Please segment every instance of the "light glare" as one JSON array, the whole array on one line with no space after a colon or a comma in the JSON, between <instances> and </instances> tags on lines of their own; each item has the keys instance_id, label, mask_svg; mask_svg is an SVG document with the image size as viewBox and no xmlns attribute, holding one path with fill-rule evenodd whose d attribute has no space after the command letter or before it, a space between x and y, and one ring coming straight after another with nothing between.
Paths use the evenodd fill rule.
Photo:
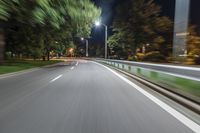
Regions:
<instances>
[{"instance_id":1,"label":"light glare","mask_svg":"<svg viewBox=\"0 0 200 133\"><path fill-rule=\"evenodd\" d=\"M96 21L95 24L96 26L100 26L100 21Z\"/></svg>"}]
</instances>

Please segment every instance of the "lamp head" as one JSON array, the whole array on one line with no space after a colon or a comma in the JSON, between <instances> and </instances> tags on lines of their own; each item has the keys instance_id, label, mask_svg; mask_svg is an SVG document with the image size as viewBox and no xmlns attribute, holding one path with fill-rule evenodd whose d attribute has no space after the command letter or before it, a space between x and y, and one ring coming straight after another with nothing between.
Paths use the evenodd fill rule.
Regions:
<instances>
[{"instance_id":1,"label":"lamp head","mask_svg":"<svg viewBox=\"0 0 200 133\"><path fill-rule=\"evenodd\" d=\"M100 26L101 22L100 24L100 21L96 21L95 24L96 26Z\"/></svg>"}]
</instances>

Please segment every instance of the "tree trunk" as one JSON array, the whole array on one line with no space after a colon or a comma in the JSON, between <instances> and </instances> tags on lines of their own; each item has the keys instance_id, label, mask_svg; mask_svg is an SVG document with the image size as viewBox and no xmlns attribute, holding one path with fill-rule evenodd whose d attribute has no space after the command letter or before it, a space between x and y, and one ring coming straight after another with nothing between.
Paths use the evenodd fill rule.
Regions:
<instances>
[{"instance_id":1,"label":"tree trunk","mask_svg":"<svg viewBox=\"0 0 200 133\"><path fill-rule=\"evenodd\" d=\"M4 61L4 52L5 42L4 37L4 33L2 29L0 29L0 63L1 65Z\"/></svg>"},{"instance_id":2,"label":"tree trunk","mask_svg":"<svg viewBox=\"0 0 200 133\"><path fill-rule=\"evenodd\" d=\"M43 62L44 61L46 60L45 55L42 56L42 57Z\"/></svg>"},{"instance_id":3,"label":"tree trunk","mask_svg":"<svg viewBox=\"0 0 200 133\"><path fill-rule=\"evenodd\" d=\"M47 59L49 62L50 58L50 53L48 49L47 51Z\"/></svg>"}]
</instances>

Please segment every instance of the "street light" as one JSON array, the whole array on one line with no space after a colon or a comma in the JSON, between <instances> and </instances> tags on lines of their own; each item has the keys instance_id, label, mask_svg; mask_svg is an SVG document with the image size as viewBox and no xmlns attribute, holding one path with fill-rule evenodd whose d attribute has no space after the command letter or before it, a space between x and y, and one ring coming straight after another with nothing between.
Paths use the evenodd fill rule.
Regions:
<instances>
[{"instance_id":1,"label":"street light","mask_svg":"<svg viewBox=\"0 0 200 133\"><path fill-rule=\"evenodd\" d=\"M69 51L71 53L75 50L72 48L70 48Z\"/></svg>"},{"instance_id":2,"label":"street light","mask_svg":"<svg viewBox=\"0 0 200 133\"><path fill-rule=\"evenodd\" d=\"M96 26L100 26L101 25L100 21L96 21L95 24Z\"/></svg>"},{"instance_id":3,"label":"street light","mask_svg":"<svg viewBox=\"0 0 200 133\"><path fill-rule=\"evenodd\" d=\"M88 53L88 39L86 39L82 37L81 40L84 41L85 39L86 43L86 56L87 58L89 54Z\"/></svg>"},{"instance_id":4,"label":"street light","mask_svg":"<svg viewBox=\"0 0 200 133\"><path fill-rule=\"evenodd\" d=\"M105 27L105 59L107 59L107 25L104 24L99 21L96 21L95 24L98 28L101 24L102 25Z\"/></svg>"}]
</instances>

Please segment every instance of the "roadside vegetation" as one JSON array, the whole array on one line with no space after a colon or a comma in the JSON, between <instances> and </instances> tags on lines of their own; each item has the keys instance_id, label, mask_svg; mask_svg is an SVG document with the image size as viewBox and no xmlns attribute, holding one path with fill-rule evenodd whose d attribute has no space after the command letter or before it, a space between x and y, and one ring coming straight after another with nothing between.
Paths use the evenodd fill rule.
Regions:
<instances>
[{"instance_id":1,"label":"roadside vegetation","mask_svg":"<svg viewBox=\"0 0 200 133\"><path fill-rule=\"evenodd\" d=\"M23 70L37 67L41 67L46 65L50 65L52 64L61 62L61 60L53 60L49 61L35 60L7 60L1 65L0 66L0 74L11 73L11 72L15 72Z\"/></svg>"},{"instance_id":2,"label":"roadside vegetation","mask_svg":"<svg viewBox=\"0 0 200 133\"><path fill-rule=\"evenodd\" d=\"M94 5L90 0L26 0L1 0L0 3L0 63L3 63L4 58L27 58L49 60L51 55L55 55L60 56L68 52L70 48L75 48L74 43L74 37L89 37L91 30L92 25L99 17L102 11Z\"/></svg>"},{"instance_id":3,"label":"roadside vegetation","mask_svg":"<svg viewBox=\"0 0 200 133\"><path fill-rule=\"evenodd\" d=\"M134 61L141 61L167 63L174 63L174 60L172 56L173 38L173 22L167 17L162 15L162 11L160 6L156 4L154 0L132 0L120 3L116 9L116 12L112 26L113 31L113 35L109 37L108 44L109 42L109 52L110 58L118 59L122 59ZM185 59L181 61L181 63L188 64L200 64L200 37L197 33L197 28L192 24L188 29L188 38L187 49L185 55ZM129 15L123 15L127 13Z\"/></svg>"},{"instance_id":4,"label":"roadside vegetation","mask_svg":"<svg viewBox=\"0 0 200 133\"><path fill-rule=\"evenodd\" d=\"M35 59L49 60L55 56L59 57L64 55L81 57L85 55L84 50L85 48L83 44L79 46L76 39L82 37L89 38L90 36L92 27L96 20L98 20L101 14L101 10L90 0L35 0L31 1L27 0L0 0L0 64L2 64L5 59ZM162 14L162 7L154 2L156 0L131 0L127 1L123 1L119 2L114 14L111 34L108 40L108 57L112 59L120 59L134 61L140 61L166 63L174 63L176 60L172 57L173 37L173 23L170 18ZM200 64L200 37L195 26L191 24L188 29L187 48L184 60L181 60L181 63L188 64ZM104 45L100 44L91 44L89 47L90 55L96 57L103 57L104 51Z\"/></svg>"}]
</instances>

